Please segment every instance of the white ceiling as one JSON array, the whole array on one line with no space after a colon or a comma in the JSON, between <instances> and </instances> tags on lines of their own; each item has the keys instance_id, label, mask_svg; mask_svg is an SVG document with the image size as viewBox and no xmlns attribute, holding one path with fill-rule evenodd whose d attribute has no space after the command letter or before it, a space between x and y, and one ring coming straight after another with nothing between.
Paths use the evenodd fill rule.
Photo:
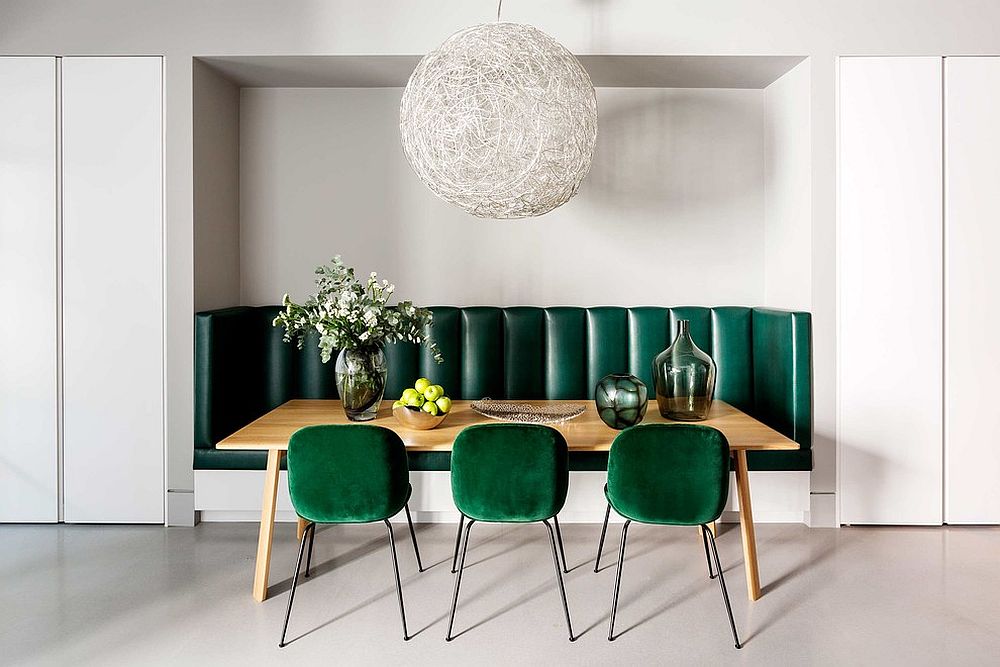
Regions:
<instances>
[{"instance_id":1,"label":"white ceiling","mask_svg":"<svg viewBox=\"0 0 1000 667\"><path fill-rule=\"evenodd\" d=\"M758 89L766 87L803 60L805 56L687 56L665 55L580 55L579 59L597 87L720 88ZM421 55L359 55L355 56L213 56L197 58L242 87L403 87Z\"/></svg>"}]
</instances>

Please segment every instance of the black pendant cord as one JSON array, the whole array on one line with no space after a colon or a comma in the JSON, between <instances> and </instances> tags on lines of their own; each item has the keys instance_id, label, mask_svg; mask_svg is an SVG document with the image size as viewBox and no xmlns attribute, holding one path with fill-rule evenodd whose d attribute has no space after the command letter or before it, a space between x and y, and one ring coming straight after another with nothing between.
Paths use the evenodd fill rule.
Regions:
<instances>
[{"instance_id":1,"label":"black pendant cord","mask_svg":"<svg viewBox=\"0 0 1000 667\"><path fill-rule=\"evenodd\" d=\"M502 1L504 0L499 0L498 4L497 15L497 22L500 22L501 15Z\"/></svg>"}]
</instances>

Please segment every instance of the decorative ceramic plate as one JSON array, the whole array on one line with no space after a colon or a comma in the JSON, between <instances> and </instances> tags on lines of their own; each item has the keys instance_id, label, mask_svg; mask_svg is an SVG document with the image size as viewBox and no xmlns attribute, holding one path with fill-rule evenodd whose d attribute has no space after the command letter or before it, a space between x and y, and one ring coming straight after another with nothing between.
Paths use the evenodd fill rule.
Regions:
<instances>
[{"instance_id":1,"label":"decorative ceramic plate","mask_svg":"<svg viewBox=\"0 0 1000 667\"><path fill-rule=\"evenodd\" d=\"M535 405L511 401L494 400L488 397L477 401L472 402L470 406L472 410L482 415L496 420L527 423L560 423L568 421L582 414L586 410L586 405L575 403L551 403L543 405Z\"/></svg>"}]
</instances>

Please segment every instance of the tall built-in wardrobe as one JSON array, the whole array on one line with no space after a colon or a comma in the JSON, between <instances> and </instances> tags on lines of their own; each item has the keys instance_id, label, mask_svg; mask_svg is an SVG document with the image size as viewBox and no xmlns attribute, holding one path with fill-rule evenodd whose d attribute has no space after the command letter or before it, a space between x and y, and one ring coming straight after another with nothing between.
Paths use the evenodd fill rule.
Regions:
<instances>
[{"instance_id":1,"label":"tall built-in wardrobe","mask_svg":"<svg viewBox=\"0 0 1000 667\"><path fill-rule=\"evenodd\" d=\"M163 70L161 57L0 57L0 350L0 522L160 523L164 522Z\"/></svg>"},{"instance_id":2,"label":"tall built-in wardrobe","mask_svg":"<svg viewBox=\"0 0 1000 667\"><path fill-rule=\"evenodd\" d=\"M840 521L846 524L1000 524L1000 58L981 56L955 57L846 57L839 59L838 153L838 434Z\"/></svg>"}]
</instances>

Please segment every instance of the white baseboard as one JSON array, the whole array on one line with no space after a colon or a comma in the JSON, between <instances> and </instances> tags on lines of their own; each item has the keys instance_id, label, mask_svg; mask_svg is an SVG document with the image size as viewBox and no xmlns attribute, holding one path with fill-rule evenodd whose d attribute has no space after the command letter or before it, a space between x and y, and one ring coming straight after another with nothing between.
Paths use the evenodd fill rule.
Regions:
<instances>
[{"instance_id":1,"label":"white baseboard","mask_svg":"<svg viewBox=\"0 0 1000 667\"><path fill-rule=\"evenodd\" d=\"M192 490L176 490L170 489L166 495L166 514L167 518L166 523L167 526L176 526L189 527L195 525L195 507L194 494Z\"/></svg>"},{"instance_id":2,"label":"white baseboard","mask_svg":"<svg viewBox=\"0 0 1000 667\"><path fill-rule=\"evenodd\" d=\"M202 521L259 521L264 473L258 471L195 470L194 503ZM813 509L809 488L810 473L805 471L762 471L750 473L754 520L759 523L808 523ZM456 522L458 514L451 497L449 471L413 471L410 476L413 493L410 500L410 508L414 521L423 523ZM570 472L570 485L566 503L558 518L564 523L598 523L603 521L606 504L603 489L607 474L602 471ZM295 516L288 494L285 473L281 472L276 515L276 521L295 521ZM737 497L734 478L731 474L729 501L722 518L725 522L736 521ZM612 521L622 521L612 512ZM401 514L395 521L406 521Z\"/></svg>"},{"instance_id":3,"label":"white baseboard","mask_svg":"<svg viewBox=\"0 0 1000 667\"><path fill-rule=\"evenodd\" d=\"M836 493L812 493L810 496L810 509L806 517L806 523L811 527L838 527L836 515Z\"/></svg>"}]
</instances>

